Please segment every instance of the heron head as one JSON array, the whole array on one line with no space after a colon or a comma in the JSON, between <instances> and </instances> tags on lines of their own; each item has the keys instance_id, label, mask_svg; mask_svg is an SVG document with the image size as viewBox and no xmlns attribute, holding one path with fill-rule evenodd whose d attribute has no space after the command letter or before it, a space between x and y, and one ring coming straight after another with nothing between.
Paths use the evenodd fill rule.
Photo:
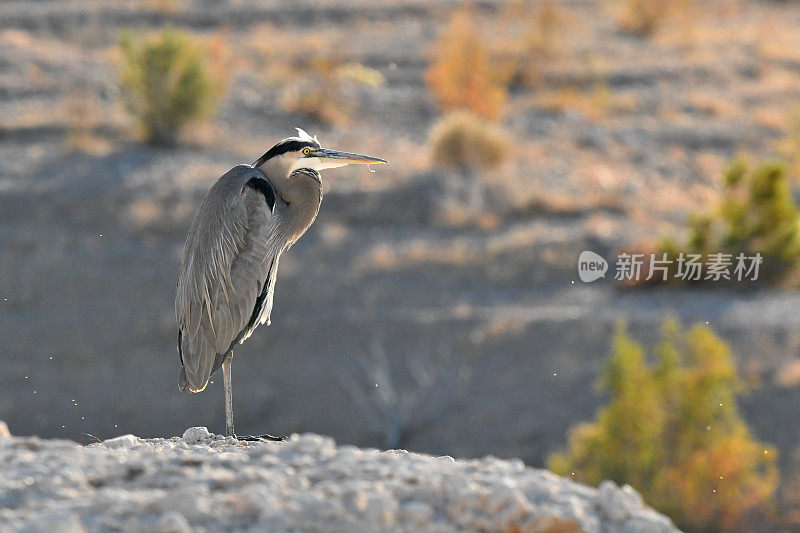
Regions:
<instances>
[{"instance_id":1,"label":"heron head","mask_svg":"<svg viewBox=\"0 0 800 533\"><path fill-rule=\"evenodd\" d=\"M287 177L295 170L301 168L308 168L317 171L330 168L335 168L353 164L382 164L387 162L382 159L359 154L328 149L322 147L316 138L311 136L300 128L296 128L299 136L286 138L275 145L251 166L258 168L268 164L281 167Z\"/></svg>"}]
</instances>

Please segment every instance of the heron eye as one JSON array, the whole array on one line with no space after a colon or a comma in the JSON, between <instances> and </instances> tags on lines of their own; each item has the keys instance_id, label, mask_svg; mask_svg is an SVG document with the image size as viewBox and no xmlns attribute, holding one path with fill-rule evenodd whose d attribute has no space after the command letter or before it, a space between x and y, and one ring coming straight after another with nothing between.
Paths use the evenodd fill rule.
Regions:
<instances>
[{"instance_id":1,"label":"heron eye","mask_svg":"<svg viewBox=\"0 0 800 533\"><path fill-rule=\"evenodd\" d=\"M307 147L303 149L302 152L305 155L309 155L310 153L310 148Z\"/></svg>"}]
</instances>

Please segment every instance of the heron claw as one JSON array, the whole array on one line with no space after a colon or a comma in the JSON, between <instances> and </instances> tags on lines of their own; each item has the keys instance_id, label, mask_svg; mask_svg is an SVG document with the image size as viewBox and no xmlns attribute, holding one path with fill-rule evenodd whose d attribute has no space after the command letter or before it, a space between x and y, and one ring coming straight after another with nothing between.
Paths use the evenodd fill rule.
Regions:
<instances>
[{"instance_id":1,"label":"heron claw","mask_svg":"<svg viewBox=\"0 0 800 533\"><path fill-rule=\"evenodd\" d=\"M283 442L287 440L287 436L277 437L268 434L258 435L260 436L246 435L244 436L234 435L235 438L241 441L254 442Z\"/></svg>"}]
</instances>

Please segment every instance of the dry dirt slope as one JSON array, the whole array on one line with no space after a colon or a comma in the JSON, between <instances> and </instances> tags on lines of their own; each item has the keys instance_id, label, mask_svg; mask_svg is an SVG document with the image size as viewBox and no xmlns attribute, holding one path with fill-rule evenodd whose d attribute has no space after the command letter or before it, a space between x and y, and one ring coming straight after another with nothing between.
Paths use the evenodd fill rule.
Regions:
<instances>
[{"instance_id":1,"label":"dry dirt slope","mask_svg":"<svg viewBox=\"0 0 800 533\"><path fill-rule=\"evenodd\" d=\"M129 434L84 447L71 441L9 436L1 421L5 436L0 438L0 531L82 532L87 531L142 531L165 532L202 531L451 531L668 532L677 531L668 519L643 505L638 494L629 487L620 488L607 481L596 490L558 477L546 471L526 468L520 460L505 461L490 457L467 461L396 451L363 450L352 446L337 447L332 439L310 434L293 436L285 443L244 443L208 433L205 428L190 428L180 438L143 440Z\"/></svg>"}]
</instances>

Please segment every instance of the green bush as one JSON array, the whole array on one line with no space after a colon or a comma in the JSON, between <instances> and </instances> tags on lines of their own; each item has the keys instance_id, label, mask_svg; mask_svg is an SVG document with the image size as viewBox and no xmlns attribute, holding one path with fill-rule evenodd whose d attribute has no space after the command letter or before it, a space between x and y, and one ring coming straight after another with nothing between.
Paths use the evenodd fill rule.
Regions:
<instances>
[{"instance_id":1,"label":"green bush","mask_svg":"<svg viewBox=\"0 0 800 533\"><path fill-rule=\"evenodd\" d=\"M728 347L709 327L698 325L686 331L675 321L668 321L663 328L662 342L654 349L655 365L648 365L644 347L630 338L623 326L619 327L613 342L612 352L600 382L600 388L611 395L610 402L599 411L595 422L580 424L571 431L568 451L550 456L549 467L560 475L573 475L576 480L595 485L606 479L629 484L639 490L650 505L674 519L679 526L691 531L733 530L742 526L746 518L771 513L771 501L778 482L775 449L752 438L736 407L736 394L743 389Z\"/></svg>"},{"instance_id":2,"label":"green bush","mask_svg":"<svg viewBox=\"0 0 800 533\"><path fill-rule=\"evenodd\" d=\"M674 238L663 239L659 251L666 252L672 260L682 251L694 254L702 254L704 261L709 254L718 252L732 254L734 258L740 253L750 256L761 255L762 259L759 269L759 279L774 281L790 277L795 274L800 260L800 211L792 196L789 182L784 164L777 162L760 163L753 171L743 158L736 158L726 169L723 176L723 198L717 209L710 212L693 214L688 221L689 235L684 247Z\"/></svg>"},{"instance_id":3,"label":"green bush","mask_svg":"<svg viewBox=\"0 0 800 533\"><path fill-rule=\"evenodd\" d=\"M203 49L189 34L167 27L155 36L141 38L127 31L121 35L119 43L122 54L122 63L120 73L121 87L125 105L141 127L146 141L152 144L172 144L176 141L182 129L189 123L209 115L215 91L215 85L204 63Z\"/></svg>"}]
</instances>

